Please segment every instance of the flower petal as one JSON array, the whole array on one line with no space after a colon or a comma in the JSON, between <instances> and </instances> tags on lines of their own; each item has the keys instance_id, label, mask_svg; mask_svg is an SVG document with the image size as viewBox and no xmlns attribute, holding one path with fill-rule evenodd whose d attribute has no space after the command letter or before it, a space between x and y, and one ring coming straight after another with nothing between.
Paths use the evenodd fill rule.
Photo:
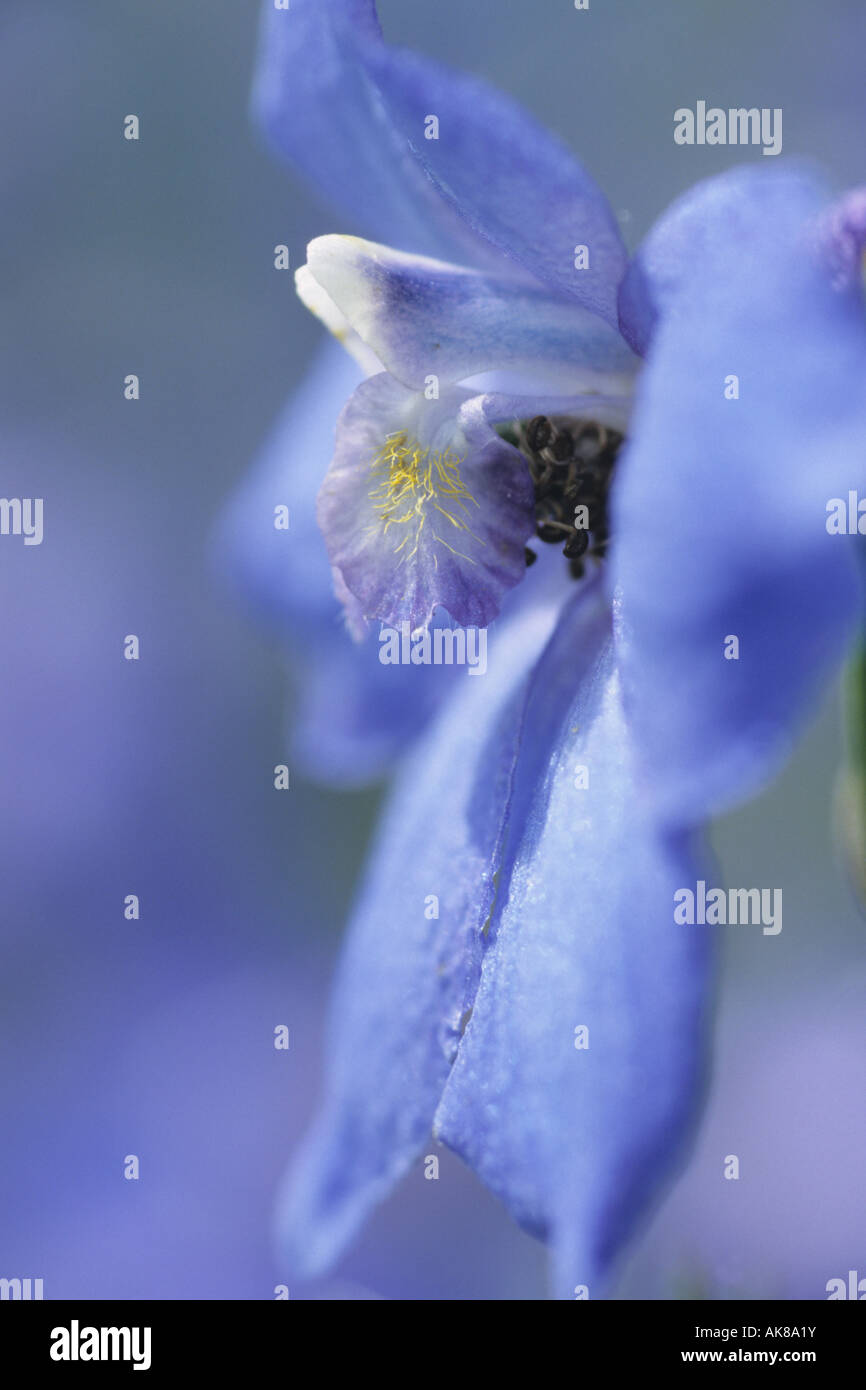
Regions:
<instances>
[{"instance_id":1,"label":"flower petal","mask_svg":"<svg viewBox=\"0 0 866 1390\"><path fill-rule=\"evenodd\" d=\"M860 186L848 191L828 208L821 220L819 240L836 288L853 290L862 295L864 279L864 254L866 250L866 186Z\"/></svg>"},{"instance_id":2,"label":"flower petal","mask_svg":"<svg viewBox=\"0 0 866 1390\"><path fill-rule=\"evenodd\" d=\"M359 368L337 344L325 339L300 385L291 397L252 470L244 478L221 518L215 550L216 561L256 610L283 635L292 634L303 639L315 639L323 629L336 628L339 609L334 600L331 570L315 516L316 495L333 453L336 420L341 407L363 377ZM275 527L276 507L288 507L288 530Z\"/></svg>"},{"instance_id":3,"label":"flower petal","mask_svg":"<svg viewBox=\"0 0 866 1390\"><path fill-rule=\"evenodd\" d=\"M573 1299L582 1284L594 1299L606 1290L611 1262L678 1152L694 1108L701 1071L708 972L707 931L674 923L674 891L695 882L695 868L683 844L659 838L644 816L632 771L630 746L606 612L587 606L581 595L563 617L537 671L526 723L537 734L534 748L524 739L512 802L510 850L503 865L475 1004L436 1115L434 1132L466 1159L521 1223L553 1244L555 1296Z\"/></svg>"},{"instance_id":4,"label":"flower petal","mask_svg":"<svg viewBox=\"0 0 866 1390\"><path fill-rule=\"evenodd\" d=\"M516 104L481 81L381 42L373 0L293 0L291 11L266 10L255 107L273 142L367 232L412 251L444 255L470 265L492 265L502 253L543 281L616 324L616 290L627 260L613 215L596 184L566 148ZM589 266L576 270L575 248L588 247ZM439 121L438 138L427 138L430 116Z\"/></svg>"},{"instance_id":5,"label":"flower petal","mask_svg":"<svg viewBox=\"0 0 866 1390\"><path fill-rule=\"evenodd\" d=\"M407 51L371 45L367 55L368 69L375 79L391 122L405 135L414 156L444 201L464 218L469 227L535 276L616 326L616 293L628 260L615 219L601 190L564 144L513 101L475 77L453 71ZM425 139L425 121L431 113L440 121L438 139ZM588 263L580 269L579 248L586 248Z\"/></svg>"},{"instance_id":6,"label":"flower petal","mask_svg":"<svg viewBox=\"0 0 866 1390\"><path fill-rule=\"evenodd\" d=\"M374 634L359 646L349 638L342 620L324 542L315 518L315 498L333 450L334 425L338 412L359 379L359 369L337 345L327 341L281 417L258 462L227 507L214 537L213 561L288 650L296 699L289 730L291 770L331 785L360 785L380 777L427 721L457 675L453 668L382 667ZM274 528L276 506L289 507L289 530Z\"/></svg>"},{"instance_id":7,"label":"flower petal","mask_svg":"<svg viewBox=\"0 0 866 1390\"><path fill-rule=\"evenodd\" d=\"M634 255L619 290L619 324L625 338L639 354L646 354L660 315L674 301L680 290L723 254L726 248L736 247L740 265L747 270L752 239L772 240L777 223L782 237L792 218L803 223L816 208L815 181L803 173L743 166L696 184L671 205L651 230ZM738 265L729 266L736 282Z\"/></svg>"},{"instance_id":8,"label":"flower petal","mask_svg":"<svg viewBox=\"0 0 866 1390\"><path fill-rule=\"evenodd\" d=\"M504 257L480 241L455 210L441 198L411 152L406 137L384 105L367 59L383 46L374 0L292 0L290 9L277 11L271 0L264 0L253 103L254 114L273 147L310 181L349 220L367 234L398 241L409 249L430 254L445 253L472 264L487 265Z\"/></svg>"},{"instance_id":9,"label":"flower petal","mask_svg":"<svg viewBox=\"0 0 866 1390\"><path fill-rule=\"evenodd\" d=\"M525 576L524 542L534 531L533 493L527 465L520 454L496 435L483 418L461 411L472 396L450 387L435 402L405 388L384 373L361 384L340 416L335 456L320 493L318 515L331 559L366 617L397 626L408 619L413 629L427 625L439 605L460 625L484 627L497 614L504 594Z\"/></svg>"},{"instance_id":10,"label":"flower petal","mask_svg":"<svg viewBox=\"0 0 866 1390\"><path fill-rule=\"evenodd\" d=\"M620 457L613 493L613 574L621 595L623 649L632 713L649 791L660 814L674 824L693 824L757 790L782 762L828 672L841 660L855 614L857 588L849 541L827 533L827 502L866 485L866 325L861 302L835 289L811 251L818 196L807 197L803 181L776 176L772 198L756 192L757 212L773 204L772 218L749 217L742 207L743 189L754 182L727 178L705 188L707 210L702 218L699 196L690 217L703 230L679 283L664 279L664 305L639 387L631 437Z\"/></svg>"},{"instance_id":11,"label":"flower petal","mask_svg":"<svg viewBox=\"0 0 866 1390\"><path fill-rule=\"evenodd\" d=\"M317 281L306 264L295 273L296 291L303 304L317 317L350 355L355 359L365 376L374 375L383 370L383 363L354 329L345 315L323 287Z\"/></svg>"},{"instance_id":12,"label":"flower petal","mask_svg":"<svg viewBox=\"0 0 866 1390\"><path fill-rule=\"evenodd\" d=\"M333 1260L372 1207L407 1170L429 1135L430 1125L477 982L477 942L491 905L523 712L525 678L554 624L563 589L554 586L492 635L487 674L477 679L465 677L437 722L403 766L395 784L343 956L331 1014L329 1071L325 1106L287 1181L279 1216L281 1246L290 1264L303 1274L316 1274Z\"/></svg>"},{"instance_id":13,"label":"flower petal","mask_svg":"<svg viewBox=\"0 0 866 1390\"><path fill-rule=\"evenodd\" d=\"M455 382L488 370L503 369L545 376L552 390L558 380L564 390L625 390L636 362L618 331L574 301L538 286L497 279L463 267L399 251L354 237L330 235L315 239L309 246L307 264L299 274L299 292L308 306L328 320L318 301L324 300L325 311L337 308L347 324L391 374L406 385L421 390L433 375L442 382Z\"/></svg>"}]
</instances>

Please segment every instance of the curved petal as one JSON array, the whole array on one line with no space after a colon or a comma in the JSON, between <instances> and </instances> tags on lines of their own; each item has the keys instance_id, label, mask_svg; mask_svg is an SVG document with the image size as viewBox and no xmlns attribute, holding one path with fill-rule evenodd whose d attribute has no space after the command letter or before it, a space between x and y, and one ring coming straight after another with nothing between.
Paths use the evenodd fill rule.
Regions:
<instances>
[{"instance_id":1,"label":"curved petal","mask_svg":"<svg viewBox=\"0 0 866 1390\"><path fill-rule=\"evenodd\" d=\"M372 1207L408 1168L425 1141L477 981L477 942L491 905L523 715L525 678L552 628L561 599L561 586L555 586L494 633L486 676L464 680L432 729L403 766L394 787L344 953L331 1013L330 1052L325 1106L287 1181L279 1212L280 1244L290 1264L303 1274L316 1274L333 1260Z\"/></svg>"},{"instance_id":2,"label":"curved petal","mask_svg":"<svg viewBox=\"0 0 866 1390\"><path fill-rule=\"evenodd\" d=\"M536 415L565 416L604 424L624 434L628 428L632 407L632 387L620 394L551 395L504 390L500 382L494 382L489 389L475 396L462 408L463 421L472 418L489 422L526 421Z\"/></svg>"},{"instance_id":3,"label":"curved petal","mask_svg":"<svg viewBox=\"0 0 866 1390\"><path fill-rule=\"evenodd\" d=\"M383 370L383 363L355 330L343 312L312 274L309 266L305 264L295 274L296 291L303 304L316 316L349 354L355 359L365 376L374 375Z\"/></svg>"},{"instance_id":4,"label":"curved petal","mask_svg":"<svg viewBox=\"0 0 866 1390\"><path fill-rule=\"evenodd\" d=\"M493 265L504 256L616 325L616 288L626 266L625 253L614 218L598 187L567 149L517 105L481 81L381 42L373 0L294 0L288 12L265 8L262 50L255 97L256 111L274 143L366 232L412 251L442 255L470 265ZM577 270L575 249L586 246L590 264ZM428 138L431 116L439 122L436 138Z\"/></svg>"},{"instance_id":5,"label":"curved petal","mask_svg":"<svg viewBox=\"0 0 866 1390\"><path fill-rule=\"evenodd\" d=\"M383 46L374 0L293 0L289 9L276 10L271 0L264 0L253 103L253 112L272 146L362 232L384 239L397 240L408 249L433 254L445 252L472 265L504 260L501 254L482 244L455 210L439 196L410 150L407 139L385 107L367 59Z\"/></svg>"},{"instance_id":6,"label":"curved petal","mask_svg":"<svg viewBox=\"0 0 866 1390\"><path fill-rule=\"evenodd\" d=\"M619 290L619 325L627 342L641 355L647 353L659 317L701 270L719 260L726 248L736 248L740 267L732 255L728 267L735 285L739 279L739 267L747 269L752 241L771 242L776 224L783 238L792 218L803 223L816 211L816 182L806 173L743 166L696 184L670 206L641 243L631 262Z\"/></svg>"},{"instance_id":7,"label":"curved petal","mask_svg":"<svg viewBox=\"0 0 866 1390\"><path fill-rule=\"evenodd\" d=\"M309 244L307 264L299 274L298 291L305 303L323 318L336 306L344 318L337 330L344 333L346 323L391 374L407 386L422 390L431 375L450 384L495 368L545 375L569 391L625 389L636 362L618 331L563 295L555 295L540 286L515 284L456 265L399 251L354 237L332 235L317 238Z\"/></svg>"},{"instance_id":8,"label":"curved petal","mask_svg":"<svg viewBox=\"0 0 866 1390\"><path fill-rule=\"evenodd\" d=\"M407 51L371 45L367 60L390 118L408 141L413 154L446 204L457 210L470 228L538 278L616 326L616 293L628 260L615 219L601 190L568 149L516 103L475 77L455 72ZM440 119L438 139L425 140L425 119L432 113ZM580 249L586 250L586 265L582 265Z\"/></svg>"},{"instance_id":9,"label":"curved petal","mask_svg":"<svg viewBox=\"0 0 866 1390\"><path fill-rule=\"evenodd\" d=\"M297 651L299 662L292 672L295 695L286 724L292 770L312 781L335 788L360 788L385 777L424 729L454 687L465 681L465 670L453 665L384 665L380 659L381 648L373 633L359 645L353 642L335 616L331 637L308 649Z\"/></svg>"},{"instance_id":10,"label":"curved petal","mask_svg":"<svg viewBox=\"0 0 866 1390\"><path fill-rule=\"evenodd\" d=\"M821 684L842 656L856 612L857 588L849 540L828 533L828 502L866 485L866 326L860 302L835 290L812 252L817 196L807 197L802 181L775 177L772 217L750 219L742 204L743 181L726 179L707 187L706 225L679 284L671 283L640 384L630 440L620 457L613 492L613 573L621 595L623 650L632 714L648 787L660 814L674 824L693 824L758 789L784 758ZM691 211L695 226L704 227L697 203Z\"/></svg>"},{"instance_id":11,"label":"curved petal","mask_svg":"<svg viewBox=\"0 0 866 1390\"><path fill-rule=\"evenodd\" d=\"M320 493L318 515L332 561L366 617L396 626L407 620L413 630L427 625L439 606L459 625L484 627L498 613L503 595L523 578L526 568L524 544L534 530L533 489L525 460L481 419L461 409L472 397L451 387L433 402L405 388L384 373L361 384L340 416L335 456Z\"/></svg>"},{"instance_id":12,"label":"curved petal","mask_svg":"<svg viewBox=\"0 0 866 1390\"><path fill-rule=\"evenodd\" d=\"M428 719L456 675L452 668L382 667L374 635L359 645L349 638L336 596L326 548L315 518L315 498L333 452L334 429L339 410L360 379L359 369L337 345L327 340L277 424L258 462L227 506L214 536L212 563L275 632L289 654L296 699L290 726L292 770L331 785L358 785L380 778ZM274 527L276 507L289 507L288 530Z\"/></svg>"},{"instance_id":13,"label":"curved petal","mask_svg":"<svg viewBox=\"0 0 866 1390\"><path fill-rule=\"evenodd\" d=\"M331 569L315 516L316 495L333 454L336 422L339 412L363 377L359 367L337 344L326 339L273 429L260 456L226 506L215 537L215 561L251 605L284 636L315 640L322 630L337 626L339 608L334 599ZM288 529L275 526L276 508L288 507Z\"/></svg>"},{"instance_id":14,"label":"curved petal","mask_svg":"<svg viewBox=\"0 0 866 1390\"><path fill-rule=\"evenodd\" d=\"M695 882L695 869L684 845L660 838L646 819L632 771L630 745L606 614L575 602L541 661L525 722L538 735L533 749L524 739L512 803L511 834L474 1007L436 1115L435 1133L464 1157L523 1225L553 1244L555 1296L574 1299L583 1285L595 1299L606 1290L611 1262L679 1151L696 1102L702 1068L709 958L706 929L674 923L674 891Z\"/></svg>"},{"instance_id":15,"label":"curved petal","mask_svg":"<svg viewBox=\"0 0 866 1390\"><path fill-rule=\"evenodd\" d=\"M862 295L864 283L864 253L866 249L866 187L860 186L848 191L828 208L821 220L819 242L825 257L836 288L853 290Z\"/></svg>"}]
</instances>

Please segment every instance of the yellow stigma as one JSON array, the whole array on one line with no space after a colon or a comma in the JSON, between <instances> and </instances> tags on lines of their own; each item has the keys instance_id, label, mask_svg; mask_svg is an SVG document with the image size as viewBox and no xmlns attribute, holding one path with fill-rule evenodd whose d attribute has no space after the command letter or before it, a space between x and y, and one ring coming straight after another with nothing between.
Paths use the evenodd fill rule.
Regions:
<instances>
[{"instance_id":1,"label":"yellow stigma","mask_svg":"<svg viewBox=\"0 0 866 1390\"><path fill-rule=\"evenodd\" d=\"M473 563L471 557L464 555L439 534L447 521L457 531L463 531L484 544L470 529L464 518L469 504L478 505L461 478L460 467L463 460L449 448L443 451L424 449L417 440L404 430L389 435L371 463L370 476L374 484L369 494L383 535L387 535L390 528L397 526L399 539L394 548L395 553L403 552L401 559L411 558L416 553L426 525L434 540L456 555Z\"/></svg>"}]
</instances>

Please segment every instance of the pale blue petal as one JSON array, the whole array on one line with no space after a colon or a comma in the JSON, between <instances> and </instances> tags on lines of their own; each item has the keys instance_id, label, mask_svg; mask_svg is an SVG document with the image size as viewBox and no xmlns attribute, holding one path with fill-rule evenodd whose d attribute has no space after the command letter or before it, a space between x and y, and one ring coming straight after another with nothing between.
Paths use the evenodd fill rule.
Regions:
<instances>
[{"instance_id":1,"label":"pale blue petal","mask_svg":"<svg viewBox=\"0 0 866 1390\"><path fill-rule=\"evenodd\" d=\"M847 192L827 209L821 220L819 239L835 286L862 294L864 282L864 252L866 248L866 187L860 186Z\"/></svg>"},{"instance_id":2,"label":"pale blue petal","mask_svg":"<svg viewBox=\"0 0 866 1390\"><path fill-rule=\"evenodd\" d=\"M641 354L645 354L660 316L683 288L728 251L732 286L737 284L743 273L749 274L753 238L762 244L772 241L777 221L782 238L793 217L803 223L816 209L816 184L808 174L795 170L772 170L745 165L696 184L666 210L636 251L619 290L619 324L627 341Z\"/></svg>"},{"instance_id":3,"label":"pale blue petal","mask_svg":"<svg viewBox=\"0 0 866 1390\"><path fill-rule=\"evenodd\" d=\"M217 562L254 610L283 634L314 639L335 624L340 609L334 599L331 569L315 516L316 496L333 454L336 422L342 406L363 378L359 368L337 343L325 340L268 438L259 458L243 479L220 520L215 553ZM289 507L289 530L275 528L275 508Z\"/></svg>"},{"instance_id":4,"label":"pale blue petal","mask_svg":"<svg viewBox=\"0 0 866 1390\"><path fill-rule=\"evenodd\" d=\"M488 673L474 677L464 671L452 701L403 766L395 784L345 950L332 1007L326 1097L323 1110L287 1181L279 1216L281 1246L290 1265L302 1274L315 1274L333 1260L372 1207L407 1170L428 1139L433 1114L455 1053L465 1013L475 993L480 932L490 910L509 801L513 768L522 726L525 679L554 623L563 588L555 585L535 604L524 606L513 622L500 624L490 636Z\"/></svg>"},{"instance_id":5,"label":"pale blue petal","mask_svg":"<svg viewBox=\"0 0 866 1390\"><path fill-rule=\"evenodd\" d=\"M273 147L315 186L347 222L364 233L424 253L449 255L474 265L505 259L480 241L457 212L441 198L410 149L406 135L385 106L369 62L383 45L374 0L291 0L291 9L276 11L271 0L264 0L258 61L253 96L253 112ZM428 91L439 91L433 72L424 83Z\"/></svg>"},{"instance_id":6,"label":"pale blue petal","mask_svg":"<svg viewBox=\"0 0 866 1390\"><path fill-rule=\"evenodd\" d=\"M258 461L227 506L213 541L213 562L278 639L290 658L290 671L296 695L289 724L289 760L292 771L331 785L360 785L381 777L428 719L456 674L451 668L382 667L375 633L359 644L350 639L337 598L325 544L315 518L315 499L333 453L336 418L361 376L358 368L338 345L327 340L277 424ZM289 507L289 530L275 529L275 507Z\"/></svg>"},{"instance_id":7,"label":"pale blue petal","mask_svg":"<svg viewBox=\"0 0 866 1390\"><path fill-rule=\"evenodd\" d=\"M547 376L552 390L557 379L569 391L624 389L637 362L617 330L566 296L556 295L538 285L520 285L448 263L399 251L354 237L324 235L308 246L307 271L385 368L405 385L421 390L433 375L442 383L455 382L488 370L503 369Z\"/></svg>"},{"instance_id":8,"label":"pale blue petal","mask_svg":"<svg viewBox=\"0 0 866 1390\"><path fill-rule=\"evenodd\" d=\"M616 325L616 292L628 261L615 219L600 188L565 145L513 101L474 76L457 73L407 51L371 45L368 60L389 117L406 138L415 157L445 202L464 218L469 227L536 277ZM431 113L439 116L439 139L424 139L425 119ZM580 247L588 251L588 266L578 269Z\"/></svg>"},{"instance_id":9,"label":"pale blue petal","mask_svg":"<svg viewBox=\"0 0 866 1390\"><path fill-rule=\"evenodd\" d=\"M520 1222L554 1246L553 1290L559 1298L575 1298L578 1286L588 1286L590 1299L605 1295L613 1259L679 1154L700 1089L709 970L706 929L674 924L674 891L695 884L696 869L683 844L660 839L647 821L632 770L631 752L606 612L576 599L539 665L526 723L536 740L524 739L512 806L510 839L474 1007L436 1115L435 1133L465 1158ZM575 1047L579 1028L587 1029L588 1048ZM588 770L588 788L575 786L580 767Z\"/></svg>"},{"instance_id":10,"label":"pale blue petal","mask_svg":"<svg viewBox=\"0 0 866 1390\"><path fill-rule=\"evenodd\" d=\"M799 178L778 175L770 198L758 176L722 179L696 194L686 219L675 211L671 236L683 256L679 279L661 269L658 322L639 389L630 438L618 464L613 497L613 576L620 595L627 692L648 794L669 824L693 824L758 790L786 758L822 687L844 655L856 613L857 589L849 537L827 534L827 501L866 494L866 321L861 300L835 289L815 252L814 233L820 200ZM692 251L678 238L686 224L697 231ZM758 215L750 218L743 201L753 190ZM664 225L654 234L659 247L666 246Z\"/></svg>"},{"instance_id":11,"label":"pale blue petal","mask_svg":"<svg viewBox=\"0 0 866 1390\"><path fill-rule=\"evenodd\" d=\"M255 107L273 142L355 221L361 230L387 243L473 265L493 264L501 255L616 325L616 290L627 260L613 214L596 184L565 146L511 100L479 80L381 42L372 0L293 0L289 12L266 7ZM590 266L576 270L575 250L587 246ZM426 139L428 116L439 118L439 139Z\"/></svg>"},{"instance_id":12,"label":"pale blue petal","mask_svg":"<svg viewBox=\"0 0 866 1390\"><path fill-rule=\"evenodd\" d=\"M499 612L504 595L526 575L525 542L535 531L532 483L524 457L499 437L479 414L462 409L473 397L467 392L448 387L432 402L383 373L361 384L348 403L339 420L335 455L319 496L318 515L331 559L367 619L377 619L395 627L407 620L413 629L426 626L440 606L460 625L485 627ZM414 480L392 489L393 465L381 452L388 447L419 459L416 479L411 457L400 476Z\"/></svg>"}]
</instances>

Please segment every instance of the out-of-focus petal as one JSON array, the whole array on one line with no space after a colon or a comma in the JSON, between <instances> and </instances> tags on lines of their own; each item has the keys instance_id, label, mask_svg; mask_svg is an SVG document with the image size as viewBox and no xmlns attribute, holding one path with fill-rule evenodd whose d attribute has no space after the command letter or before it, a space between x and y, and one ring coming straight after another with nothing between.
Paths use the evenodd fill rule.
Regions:
<instances>
[{"instance_id":1,"label":"out-of-focus petal","mask_svg":"<svg viewBox=\"0 0 866 1390\"><path fill-rule=\"evenodd\" d=\"M340 610L334 599L331 569L315 516L316 497L333 454L336 420L344 403L363 378L359 367L338 344L326 340L279 418L259 458L228 503L216 534L215 560L248 602L283 634L315 637L324 626L334 625ZM277 507L289 507L288 530L275 527Z\"/></svg>"},{"instance_id":2,"label":"out-of-focus petal","mask_svg":"<svg viewBox=\"0 0 866 1390\"><path fill-rule=\"evenodd\" d=\"M332 562L361 606L363 616L397 626L407 620L413 630L428 624L438 606L460 625L484 627L498 614L503 596L525 575L524 543L535 530L532 485L525 459L476 415L460 413L470 393L447 387L438 400L427 401L423 393L411 392L384 373L363 382L346 406L338 424L336 453L320 493L318 515Z\"/></svg>"},{"instance_id":3,"label":"out-of-focus petal","mask_svg":"<svg viewBox=\"0 0 866 1390\"><path fill-rule=\"evenodd\" d=\"M332 1009L329 1069L324 1110L290 1175L280 1210L281 1245L291 1266L308 1275L322 1270L338 1253L371 1208L409 1167L424 1144L475 988L480 934L490 909L508 809L513 768L523 724L526 677L553 626L561 600L562 586L544 586L541 601L522 606L512 622L500 624L491 636L487 673L476 678L463 673L454 698L399 772L343 957Z\"/></svg>"},{"instance_id":4,"label":"out-of-focus petal","mask_svg":"<svg viewBox=\"0 0 866 1390\"><path fill-rule=\"evenodd\" d=\"M567 149L514 102L479 80L381 42L373 0L294 0L288 12L266 7L255 107L273 142L367 233L408 250L443 255L470 265L494 264L500 254L616 325L616 290L627 260L613 215L596 184ZM576 253L577 247L587 247L587 266Z\"/></svg>"},{"instance_id":5,"label":"out-of-focus petal","mask_svg":"<svg viewBox=\"0 0 866 1390\"><path fill-rule=\"evenodd\" d=\"M457 674L452 668L383 667L374 633L359 645L350 638L335 590L325 544L315 518L315 498L333 453L335 422L345 400L360 380L360 370L340 347L327 341L274 429L260 459L225 510L213 541L213 564L277 635L286 649L296 697L289 728L289 759L293 771L332 785L361 785L381 776L425 724ZM289 507L288 530L275 528L275 508Z\"/></svg>"},{"instance_id":6,"label":"out-of-focus petal","mask_svg":"<svg viewBox=\"0 0 866 1390\"><path fill-rule=\"evenodd\" d=\"M555 1296L573 1299L584 1285L593 1299L605 1293L612 1260L680 1150L699 1088L708 975L707 929L674 923L674 891L695 883L695 868L683 844L660 839L642 812L606 613L580 595L565 615L537 670L512 802L510 845L503 867L474 1007L436 1115L435 1133L463 1156L524 1226L553 1243Z\"/></svg>"},{"instance_id":7,"label":"out-of-focus petal","mask_svg":"<svg viewBox=\"0 0 866 1390\"><path fill-rule=\"evenodd\" d=\"M705 187L706 216L697 197L689 219L702 233L676 284L662 276L664 304L639 387L630 438L619 460L613 495L613 574L620 596L627 691L648 792L661 815L672 824L696 823L758 789L784 759L822 683L840 661L851 632L858 595L850 543L846 536L827 534L827 502L866 488L866 325L860 300L837 291L814 252L814 220L820 204L800 180L775 176L772 200L762 196L763 180L750 178L759 212L772 202L772 215L749 217L743 205L744 181L728 177ZM683 219L674 214L672 236L676 240ZM664 224L654 236L665 245Z\"/></svg>"},{"instance_id":8,"label":"out-of-focus petal","mask_svg":"<svg viewBox=\"0 0 866 1390\"><path fill-rule=\"evenodd\" d=\"M354 237L329 235L311 241L299 291L309 307L327 321L339 310L338 335L350 327L392 375L406 385L421 390L432 374L444 382L454 382L495 368L546 375L553 388L558 380L569 391L625 389L636 362L618 331L569 298L531 284L524 286L452 264L399 251Z\"/></svg>"},{"instance_id":9,"label":"out-of-focus petal","mask_svg":"<svg viewBox=\"0 0 866 1390\"><path fill-rule=\"evenodd\" d=\"M727 266L734 288L744 272L748 274L754 239L756 249L772 243L776 224L783 242L793 221L803 223L817 210L819 193L814 179L805 172L767 169L744 166L696 184L671 205L650 231L635 254L619 289L619 324L625 338L639 354L646 354L660 316L675 300L680 291L702 273L702 268L719 264L727 249L733 248Z\"/></svg>"},{"instance_id":10,"label":"out-of-focus petal","mask_svg":"<svg viewBox=\"0 0 866 1390\"><path fill-rule=\"evenodd\" d=\"M832 204L822 216L819 228L819 246L824 255L836 288L853 290L862 295L864 284L864 253L866 249L866 187L861 186L850 190Z\"/></svg>"}]
</instances>

